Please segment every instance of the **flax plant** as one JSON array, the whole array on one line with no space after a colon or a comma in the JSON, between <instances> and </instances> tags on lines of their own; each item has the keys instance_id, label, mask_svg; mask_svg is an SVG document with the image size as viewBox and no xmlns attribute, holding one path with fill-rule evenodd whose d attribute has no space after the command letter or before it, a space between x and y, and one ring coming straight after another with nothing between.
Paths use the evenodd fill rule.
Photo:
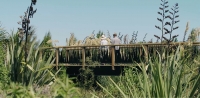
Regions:
<instances>
[{"instance_id":1,"label":"flax plant","mask_svg":"<svg viewBox=\"0 0 200 98\"><path fill-rule=\"evenodd\" d=\"M21 83L25 85L29 85L33 84L42 85L46 84L50 82L54 79L54 76L52 76L52 65L54 61L54 58L52 61L52 59L54 52L53 50L47 61L45 61L46 57L45 58L46 54L43 54L43 59L42 56L39 52L40 46L39 47L39 43L36 39L36 36L33 36L33 34L29 35L28 38L27 44L29 47L27 59L27 64L25 63L24 52L24 41L20 41L18 35L19 34L14 34L12 31L12 34L9 39L9 42L7 46L7 57L6 66L9 70L11 74L11 80L17 83ZM24 68L26 68L29 70L24 70Z\"/></svg>"},{"instance_id":2,"label":"flax plant","mask_svg":"<svg viewBox=\"0 0 200 98\"><path fill-rule=\"evenodd\" d=\"M113 81L113 79L109 77L107 79L112 83L110 83L105 86L104 87L101 83L97 83L103 90L106 95L106 97L114 97L133 98L144 97L142 98L151 97L158 97L171 98L192 97L199 97L200 95L199 91L200 83L200 76L196 70L199 68L199 63L189 60L190 56L190 55L186 57L183 57L184 52L180 45L175 52L170 54L166 55L164 61L161 60L161 54L157 51L158 57L158 58L153 59L149 59L148 63L134 63L134 65L138 65L142 69L139 73L139 71L133 71L134 67L125 70L125 75L121 76L120 80L116 81ZM146 70L145 66L149 66L150 67ZM115 93L112 91L115 90Z\"/></svg>"}]
</instances>

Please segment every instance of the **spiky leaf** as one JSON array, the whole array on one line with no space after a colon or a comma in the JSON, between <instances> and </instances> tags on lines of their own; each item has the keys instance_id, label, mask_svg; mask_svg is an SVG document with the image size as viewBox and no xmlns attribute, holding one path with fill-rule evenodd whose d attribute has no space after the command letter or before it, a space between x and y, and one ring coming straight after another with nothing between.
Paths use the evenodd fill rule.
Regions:
<instances>
[{"instance_id":1,"label":"spiky leaf","mask_svg":"<svg viewBox=\"0 0 200 98\"><path fill-rule=\"evenodd\" d=\"M171 26L171 23L170 22L166 22L165 25L167 25Z\"/></svg>"},{"instance_id":2,"label":"spiky leaf","mask_svg":"<svg viewBox=\"0 0 200 98\"><path fill-rule=\"evenodd\" d=\"M158 26L154 26L158 29L160 30L162 29Z\"/></svg>"},{"instance_id":3,"label":"spiky leaf","mask_svg":"<svg viewBox=\"0 0 200 98\"><path fill-rule=\"evenodd\" d=\"M156 19L161 22L163 21L159 18Z\"/></svg>"},{"instance_id":4,"label":"spiky leaf","mask_svg":"<svg viewBox=\"0 0 200 98\"><path fill-rule=\"evenodd\" d=\"M176 15L175 18L178 18L179 16L180 15Z\"/></svg>"},{"instance_id":5,"label":"spiky leaf","mask_svg":"<svg viewBox=\"0 0 200 98\"><path fill-rule=\"evenodd\" d=\"M165 13L169 12L169 10L165 10Z\"/></svg>"},{"instance_id":6,"label":"spiky leaf","mask_svg":"<svg viewBox=\"0 0 200 98\"><path fill-rule=\"evenodd\" d=\"M180 27L177 27L173 28L173 30L175 30L179 28Z\"/></svg>"},{"instance_id":7,"label":"spiky leaf","mask_svg":"<svg viewBox=\"0 0 200 98\"><path fill-rule=\"evenodd\" d=\"M179 21L180 20L176 21L175 20L174 24L178 23Z\"/></svg>"},{"instance_id":8,"label":"spiky leaf","mask_svg":"<svg viewBox=\"0 0 200 98\"><path fill-rule=\"evenodd\" d=\"M168 12L172 15L174 14L170 11Z\"/></svg>"},{"instance_id":9,"label":"spiky leaf","mask_svg":"<svg viewBox=\"0 0 200 98\"><path fill-rule=\"evenodd\" d=\"M178 6L178 3L176 3L175 6Z\"/></svg>"},{"instance_id":10,"label":"spiky leaf","mask_svg":"<svg viewBox=\"0 0 200 98\"><path fill-rule=\"evenodd\" d=\"M162 13L160 12L157 13L160 14L162 17Z\"/></svg>"}]
</instances>

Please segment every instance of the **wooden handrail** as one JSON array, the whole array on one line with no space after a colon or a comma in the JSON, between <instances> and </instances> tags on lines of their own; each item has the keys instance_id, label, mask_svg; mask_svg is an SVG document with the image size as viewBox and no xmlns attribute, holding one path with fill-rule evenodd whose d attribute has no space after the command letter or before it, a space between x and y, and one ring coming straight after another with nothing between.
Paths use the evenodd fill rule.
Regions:
<instances>
[{"instance_id":1,"label":"wooden handrail","mask_svg":"<svg viewBox=\"0 0 200 98\"><path fill-rule=\"evenodd\" d=\"M153 46L158 46L173 45L184 45L191 44L195 46L200 45L200 42L192 42L194 43L186 42L174 42L169 44L163 43L143 43L129 44L124 44L112 45L102 45L104 46L111 46L109 47L116 46L125 46L123 47L127 46L125 47L132 47L130 46L134 47L138 46L141 47L142 45L146 46L144 45ZM67 49L74 48L80 48L87 47L85 48L90 47L98 47L103 46L101 45L82 45L78 46L62 46L48 47L43 47L39 49L49 49L64 48L69 48Z\"/></svg>"}]
</instances>

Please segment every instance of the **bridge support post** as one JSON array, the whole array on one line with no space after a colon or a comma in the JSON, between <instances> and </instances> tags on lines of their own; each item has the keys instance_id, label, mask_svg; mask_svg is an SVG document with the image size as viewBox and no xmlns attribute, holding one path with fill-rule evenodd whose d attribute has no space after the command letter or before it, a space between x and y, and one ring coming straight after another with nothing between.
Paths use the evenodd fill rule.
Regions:
<instances>
[{"instance_id":1,"label":"bridge support post","mask_svg":"<svg viewBox=\"0 0 200 98\"><path fill-rule=\"evenodd\" d=\"M84 71L85 69L85 47L83 47L82 50L82 67Z\"/></svg>"},{"instance_id":2,"label":"bridge support post","mask_svg":"<svg viewBox=\"0 0 200 98\"><path fill-rule=\"evenodd\" d=\"M56 70L58 70L59 57L59 48L56 48Z\"/></svg>"},{"instance_id":3,"label":"bridge support post","mask_svg":"<svg viewBox=\"0 0 200 98\"><path fill-rule=\"evenodd\" d=\"M115 64L115 46L113 46L111 47L112 57L112 70L115 70L114 66Z\"/></svg>"}]
</instances>

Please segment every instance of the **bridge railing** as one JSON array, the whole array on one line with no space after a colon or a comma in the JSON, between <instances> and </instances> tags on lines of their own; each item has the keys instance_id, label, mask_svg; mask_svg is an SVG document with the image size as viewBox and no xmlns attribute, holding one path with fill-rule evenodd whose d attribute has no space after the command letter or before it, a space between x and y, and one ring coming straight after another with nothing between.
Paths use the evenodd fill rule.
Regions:
<instances>
[{"instance_id":1,"label":"bridge railing","mask_svg":"<svg viewBox=\"0 0 200 98\"><path fill-rule=\"evenodd\" d=\"M156 51L154 50L160 51L161 47L165 48L166 47L176 47L180 45L183 46L200 46L200 42L195 42L191 43L187 42L179 42L175 43L166 44L160 43L147 43L133 44L129 44L111 45L104 45L102 46L107 46L109 47L107 55L108 62L111 62L112 69L114 70L114 65L115 67L116 60L119 61L119 59L116 59L115 50L115 46L119 46L121 52L120 59L127 58L125 57L129 58L129 61L131 60L130 58L134 58L135 54L136 55L140 57L144 57L144 58L147 62L148 58L150 52L151 53L155 54ZM92 57L96 58L96 60L100 58L96 56L99 54L100 54L100 50L99 50L102 45L81 45L79 46L63 46L49 47L45 47L41 48L41 54L43 49L54 49L55 51L56 64L55 64L57 69L59 64L62 61L66 62L64 63L69 63L78 62L78 60L81 60L83 70L85 68L86 64L86 56L91 55L95 55ZM122 62L126 62L128 60L121 60ZM75 58L75 54L77 55ZM137 58L136 56L135 58ZM66 56L63 56L64 55Z\"/></svg>"}]
</instances>

